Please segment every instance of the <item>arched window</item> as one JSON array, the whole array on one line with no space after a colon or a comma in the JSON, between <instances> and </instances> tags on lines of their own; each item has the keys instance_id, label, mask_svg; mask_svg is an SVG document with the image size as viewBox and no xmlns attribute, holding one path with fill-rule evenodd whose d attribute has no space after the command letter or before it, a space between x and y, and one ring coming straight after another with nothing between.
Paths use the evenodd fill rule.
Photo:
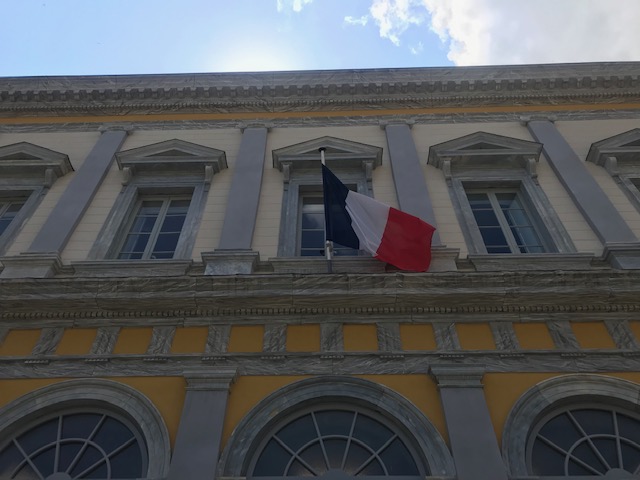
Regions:
<instances>
[{"instance_id":1,"label":"arched window","mask_svg":"<svg viewBox=\"0 0 640 480\"><path fill-rule=\"evenodd\" d=\"M640 474L640 418L637 414L624 409L591 404L576 405L551 412L533 429L528 445L527 462L533 474L542 476L557 475L603 475L612 470L633 474Z\"/></svg>"},{"instance_id":2,"label":"arched window","mask_svg":"<svg viewBox=\"0 0 640 480\"><path fill-rule=\"evenodd\" d=\"M542 382L529 390L516 402L506 421L503 437L503 454L513 477L537 475L545 477L604 476L611 478L629 478L640 473L640 416L637 412L637 400L640 396L640 386L631 382L601 375L581 374L561 376Z\"/></svg>"},{"instance_id":3,"label":"arched window","mask_svg":"<svg viewBox=\"0 0 640 480\"><path fill-rule=\"evenodd\" d=\"M0 410L0 478L22 480L121 479L161 478L168 473L170 453L168 432L158 412L146 397L130 387L115 382L103 380L73 380L51 385L21 397Z\"/></svg>"},{"instance_id":4,"label":"arched window","mask_svg":"<svg viewBox=\"0 0 640 480\"><path fill-rule=\"evenodd\" d=\"M336 479L389 476L423 480L427 476L453 476L455 471L449 450L437 431L418 409L405 398L378 384L361 379L327 376L300 381L283 388L263 400L240 422L226 446L219 463L218 477L244 477L257 480L313 476Z\"/></svg>"},{"instance_id":5,"label":"arched window","mask_svg":"<svg viewBox=\"0 0 640 480\"><path fill-rule=\"evenodd\" d=\"M57 479L130 479L143 477L146 473L148 460L146 444L135 426L125 418L104 410L71 408L53 414L30 423L9 438L4 438L0 450L0 479Z\"/></svg>"},{"instance_id":6,"label":"arched window","mask_svg":"<svg viewBox=\"0 0 640 480\"><path fill-rule=\"evenodd\" d=\"M421 472L415 457L403 436L380 417L371 412L362 409L348 408L340 404L319 406L297 413L278 424L263 445L252 470L252 477L289 476L321 476L332 470L338 470L352 476L424 476L425 472Z\"/></svg>"}]
</instances>

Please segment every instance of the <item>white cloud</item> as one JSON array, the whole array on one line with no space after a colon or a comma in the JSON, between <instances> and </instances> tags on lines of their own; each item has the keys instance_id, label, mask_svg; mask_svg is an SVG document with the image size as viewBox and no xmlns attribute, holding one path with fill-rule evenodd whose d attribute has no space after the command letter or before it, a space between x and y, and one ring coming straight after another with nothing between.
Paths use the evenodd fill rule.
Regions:
<instances>
[{"instance_id":1,"label":"white cloud","mask_svg":"<svg viewBox=\"0 0 640 480\"><path fill-rule=\"evenodd\" d=\"M429 28L438 35L448 50L448 59L459 65L541 63L599 61L640 61L640 0L538 0L534 1L522 0L373 0L370 11L378 26L380 35L399 45L403 34L410 28L418 26Z\"/></svg>"},{"instance_id":2,"label":"white cloud","mask_svg":"<svg viewBox=\"0 0 640 480\"><path fill-rule=\"evenodd\" d=\"M409 48L411 53L415 55L417 55L421 53L424 49L424 45L423 42L419 42L414 46L410 46Z\"/></svg>"},{"instance_id":3,"label":"white cloud","mask_svg":"<svg viewBox=\"0 0 640 480\"><path fill-rule=\"evenodd\" d=\"M369 18L368 14L363 16L359 17L346 16L344 19L345 24L350 25L366 26L368 22Z\"/></svg>"},{"instance_id":4,"label":"white cloud","mask_svg":"<svg viewBox=\"0 0 640 480\"><path fill-rule=\"evenodd\" d=\"M374 0L369 10L372 17L378 26L381 38L387 38L393 43L398 46L400 45L400 37L406 30L412 26L422 24L426 18L426 13L420 3L415 0Z\"/></svg>"},{"instance_id":5,"label":"white cloud","mask_svg":"<svg viewBox=\"0 0 640 480\"><path fill-rule=\"evenodd\" d=\"M313 0L277 0L277 11L280 12L287 10L292 10L297 13L301 11L305 4L306 5L312 3Z\"/></svg>"}]
</instances>

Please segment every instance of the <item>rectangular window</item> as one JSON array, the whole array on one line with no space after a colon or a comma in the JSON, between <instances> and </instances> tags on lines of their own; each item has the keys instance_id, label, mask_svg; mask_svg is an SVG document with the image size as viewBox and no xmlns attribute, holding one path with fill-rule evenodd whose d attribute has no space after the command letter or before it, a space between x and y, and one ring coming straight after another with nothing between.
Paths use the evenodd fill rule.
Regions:
<instances>
[{"instance_id":1,"label":"rectangular window","mask_svg":"<svg viewBox=\"0 0 640 480\"><path fill-rule=\"evenodd\" d=\"M471 190L465 192L478 229L480 233L488 254L507 253L542 253L547 251L542 242L541 237L518 191L503 191L499 190L483 191Z\"/></svg>"},{"instance_id":2,"label":"rectangular window","mask_svg":"<svg viewBox=\"0 0 640 480\"><path fill-rule=\"evenodd\" d=\"M173 259L191 202L191 197L185 196L142 196L135 208L120 249L117 258L122 259Z\"/></svg>"},{"instance_id":3,"label":"rectangular window","mask_svg":"<svg viewBox=\"0 0 640 480\"><path fill-rule=\"evenodd\" d=\"M0 236L6 231L11 223L15 218L25 203L25 199L9 198L11 199L0 199Z\"/></svg>"},{"instance_id":4,"label":"rectangular window","mask_svg":"<svg viewBox=\"0 0 640 480\"><path fill-rule=\"evenodd\" d=\"M304 195L301 200L300 216L299 250L301 256L325 256L325 223L323 197L321 195ZM338 244L334 244L333 252L335 256L358 256L358 251L348 247L344 247Z\"/></svg>"}]
</instances>

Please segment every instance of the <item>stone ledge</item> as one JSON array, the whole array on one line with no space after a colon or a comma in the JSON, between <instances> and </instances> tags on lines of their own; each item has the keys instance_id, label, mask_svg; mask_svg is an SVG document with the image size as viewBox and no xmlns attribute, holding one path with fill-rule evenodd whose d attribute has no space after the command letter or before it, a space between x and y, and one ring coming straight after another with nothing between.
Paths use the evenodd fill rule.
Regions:
<instances>
[{"instance_id":1,"label":"stone ledge","mask_svg":"<svg viewBox=\"0 0 640 480\"><path fill-rule=\"evenodd\" d=\"M549 271L568 270L572 271L581 270L588 270L592 269L591 263L594 258L593 254L582 254L546 253L544 254L524 254L520 255L506 254L490 254L482 255L472 254L467 257L477 271L481 272L498 271L502 272L511 271Z\"/></svg>"},{"instance_id":2,"label":"stone ledge","mask_svg":"<svg viewBox=\"0 0 640 480\"><path fill-rule=\"evenodd\" d=\"M634 269L640 269L640 243L607 243L604 248L602 257L605 262L610 264L614 268L623 270Z\"/></svg>"},{"instance_id":3,"label":"stone ledge","mask_svg":"<svg viewBox=\"0 0 640 480\"><path fill-rule=\"evenodd\" d=\"M181 276L185 275L192 265L192 260L103 260L101 261L86 261L72 262L72 266L77 277L164 277Z\"/></svg>"},{"instance_id":4,"label":"stone ledge","mask_svg":"<svg viewBox=\"0 0 640 480\"><path fill-rule=\"evenodd\" d=\"M205 275L224 275L253 274L259 261L259 253L251 250L223 250L219 249L212 252L203 252L201 256L205 267Z\"/></svg>"},{"instance_id":5,"label":"stone ledge","mask_svg":"<svg viewBox=\"0 0 640 480\"><path fill-rule=\"evenodd\" d=\"M0 278L49 278L58 274L62 269L62 262L59 255L54 253L23 253L17 256L6 257L0 258L0 262L4 267L0 273Z\"/></svg>"}]
</instances>

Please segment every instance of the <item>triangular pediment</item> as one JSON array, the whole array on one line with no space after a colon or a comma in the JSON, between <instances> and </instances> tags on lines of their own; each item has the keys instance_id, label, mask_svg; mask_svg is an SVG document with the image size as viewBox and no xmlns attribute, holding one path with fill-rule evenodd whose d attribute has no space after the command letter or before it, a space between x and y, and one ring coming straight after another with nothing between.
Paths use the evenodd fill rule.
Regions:
<instances>
[{"instance_id":1,"label":"triangular pediment","mask_svg":"<svg viewBox=\"0 0 640 480\"><path fill-rule=\"evenodd\" d=\"M38 177L42 178L44 182L48 184L56 178L74 170L67 155L36 145L26 142L17 143L0 147L0 174L5 176L9 175L31 177Z\"/></svg>"},{"instance_id":2,"label":"triangular pediment","mask_svg":"<svg viewBox=\"0 0 640 480\"><path fill-rule=\"evenodd\" d=\"M612 166L613 162L619 167L640 166L640 127L594 143L592 144L586 159L588 161L603 166L609 170L617 168Z\"/></svg>"},{"instance_id":3,"label":"triangular pediment","mask_svg":"<svg viewBox=\"0 0 640 480\"><path fill-rule=\"evenodd\" d=\"M383 148L329 136L325 136L272 151L274 167L282 170L284 163L294 168L319 168L321 161L320 148L324 149L324 154L327 165L331 168L340 167L362 167L363 163L371 164L372 168L381 165Z\"/></svg>"},{"instance_id":4,"label":"triangular pediment","mask_svg":"<svg viewBox=\"0 0 640 480\"><path fill-rule=\"evenodd\" d=\"M533 161L538 161L542 148L540 143L483 132L478 132L432 146L429 151L428 163L442 169L443 162L447 161L452 167L461 168L526 168Z\"/></svg>"},{"instance_id":5,"label":"triangular pediment","mask_svg":"<svg viewBox=\"0 0 640 480\"><path fill-rule=\"evenodd\" d=\"M200 173L204 171L203 167L211 166L215 173L227 167L225 151L177 139L173 139L116 153L116 158L120 169L129 169L133 174L150 173L161 173L166 172L182 174Z\"/></svg>"}]
</instances>

